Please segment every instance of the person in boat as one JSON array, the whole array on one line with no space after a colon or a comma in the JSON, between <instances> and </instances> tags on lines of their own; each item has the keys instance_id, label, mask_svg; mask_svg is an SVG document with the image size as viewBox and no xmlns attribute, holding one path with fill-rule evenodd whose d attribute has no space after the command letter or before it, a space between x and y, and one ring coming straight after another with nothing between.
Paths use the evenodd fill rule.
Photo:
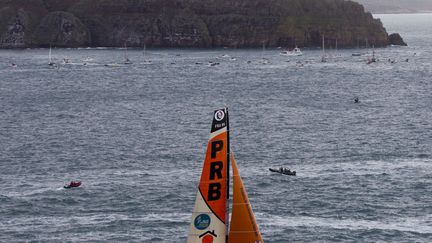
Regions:
<instances>
[{"instance_id":1,"label":"person in boat","mask_svg":"<svg viewBox=\"0 0 432 243\"><path fill-rule=\"evenodd\" d=\"M81 183L80 181L71 181L70 183L64 186L64 188L69 188L78 187L82 184Z\"/></svg>"}]
</instances>

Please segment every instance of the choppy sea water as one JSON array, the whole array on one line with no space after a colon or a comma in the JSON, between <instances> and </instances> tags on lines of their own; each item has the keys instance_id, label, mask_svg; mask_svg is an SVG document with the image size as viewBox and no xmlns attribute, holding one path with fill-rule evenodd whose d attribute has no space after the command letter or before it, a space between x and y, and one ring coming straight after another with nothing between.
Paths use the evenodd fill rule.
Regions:
<instances>
[{"instance_id":1,"label":"choppy sea water","mask_svg":"<svg viewBox=\"0 0 432 243\"><path fill-rule=\"evenodd\" d=\"M432 31L429 14L413 15L379 15L389 32L400 32L410 46L376 49L377 63L365 64L372 50L337 50L328 48L328 63L321 63L321 50L304 50L303 57L285 57L279 55L280 50L158 50L60 49L53 49L52 54L56 62L68 57L70 64L48 67L48 49L0 50L0 202L0 242L30 241L53 242L75 241L90 242L185 242L207 143L213 110L225 106L230 108L231 144L265 242L377 242L432 242L432 83ZM270 173L267 168L285 166L298 171L297 177L288 177ZM66 191L62 186L69 180L82 180L83 187ZM135 63L131 65L120 64L125 54ZM352 52L362 52L364 56L352 57ZM209 66L208 61L219 62L217 66ZM267 58L270 63L262 64L262 58ZM354 97L359 97L361 103L354 103ZM146 65L144 60L151 60L152 64Z\"/></svg>"}]
</instances>

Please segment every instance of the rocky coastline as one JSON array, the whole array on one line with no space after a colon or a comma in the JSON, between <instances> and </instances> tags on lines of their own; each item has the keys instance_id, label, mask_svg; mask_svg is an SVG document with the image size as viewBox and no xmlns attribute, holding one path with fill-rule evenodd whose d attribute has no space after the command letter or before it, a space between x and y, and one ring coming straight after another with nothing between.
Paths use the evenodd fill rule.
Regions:
<instances>
[{"instance_id":1,"label":"rocky coastline","mask_svg":"<svg viewBox=\"0 0 432 243\"><path fill-rule=\"evenodd\" d=\"M406 43L397 35L389 35L379 19L374 19L372 15L364 10L363 6L355 2L340 0L97 0L0 0L0 48L54 47L124 47L146 47L207 48L219 47L240 48L277 47L320 47L323 34L327 44L331 46L337 43L340 48L370 45L381 47Z\"/></svg>"}]
</instances>

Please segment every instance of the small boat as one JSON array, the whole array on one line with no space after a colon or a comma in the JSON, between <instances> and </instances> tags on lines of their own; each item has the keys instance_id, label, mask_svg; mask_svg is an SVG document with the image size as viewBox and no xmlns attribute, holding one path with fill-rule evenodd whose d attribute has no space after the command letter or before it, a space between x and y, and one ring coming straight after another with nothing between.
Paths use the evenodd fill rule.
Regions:
<instances>
[{"instance_id":1,"label":"small boat","mask_svg":"<svg viewBox=\"0 0 432 243\"><path fill-rule=\"evenodd\" d=\"M234 158L233 152L230 148L228 108L214 111L212 125L202 172L197 193L187 240L187 243L207 242L220 243L264 243L255 218L251 204ZM229 219L230 212L229 202L230 190L232 190L232 197L231 218ZM230 166L232 169L233 186L230 185Z\"/></svg>"},{"instance_id":2,"label":"small boat","mask_svg":"<svg viewBox=\"0 0 432 243\"><path fill-rule=\"evenodd\" d=\"M133 64L133 63L130 59L126 57L123 64L130 65L128 64Z\"/></svg>"},{"instance_id":3,"label":"small boat","mask_svg":"<svg viewBox=\"0 0 432 243\"><path fill-rule=\"evenodd\" d=\"M288 169L289 170L283 169L274 169L270 168L268 169L272 172L283 174L285 175L296 176L296 171L291 171Z\"/></svg>"},{"instance_id":4,"label":"small boat","mask_svg":"<svg viewBox=\"0 0 432 243\"><path fill-rule=\"evenodd\" d=\"M268 60L270 59L265 58L261 58L263 59L259 60L259 64L263 64L264 65L272 63Z\"/></svg>"},{"instance_id":5,"label":"small boat","mask_svg":"<svg viewBox=\"0 0 432 243\"><path fill-rule=\"evenodd\" d=\"M302 56L302 50L301 52L300 48L296 47L294 49L290 50L285 50L281 52L280 51L280 55L287 56Z\"/></svg>"},{"instance_id":6,"label":"small boat","mask_svg":"<svg viewBox=\"0 0 432 243\"><path fill-rule=\"evenodd\" d=\"M208 64L208 66L212 66L210 67L220 65L220 63L219 62L215 62L209 61Z\"/></svg>"},{"instance_id":7,"label":"small boat","mask_svg":"<svg viewBox=\"0 0 432 243\"><path fill-rule=\"evenodd\" d=\"M87 57L83 59L83 63L84 61L85 63L94 61L95 60L91 57L87 56Z\"/></svg>"},{"instance_id":8,"label":"small boat","mask_svg":"<svg viewBox=\"0 0 432 243\"><path fill-rule=\"evenodd\" d=\"M152 61L147 59L146 58L146 45L144 44L143 50L143 54L144 60L142 64L144 65L148 65L152 64Z\"/></svg>"},{"instance_id":9,"label":"small boat","mask_svg":"<svg viewBox=\"0 0 432 243\"><path fill-rule=\"evenodd\" d=\"M71 181L70 183L64 186L64 188L69 189L69 188L73 188L81 186L82 182L81 184L81 181Z\"/></svg>"}]
</instances>

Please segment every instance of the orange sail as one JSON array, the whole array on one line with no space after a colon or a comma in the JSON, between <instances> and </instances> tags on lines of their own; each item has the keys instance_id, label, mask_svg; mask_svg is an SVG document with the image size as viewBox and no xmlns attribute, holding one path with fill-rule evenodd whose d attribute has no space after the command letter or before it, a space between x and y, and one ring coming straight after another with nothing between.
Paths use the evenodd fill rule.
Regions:
<instances>
[{"instance_id":1,"label":"orange sail","mask_svg":"<svg viewBox=\"0 0 432 243\"><path fill-rule=\"evenodd\" d=\"M236 164L233 156L231 153L231 159L233 174L233 198L232 211L228 241L230 243L263 243L262 237L255 219L243 182L241 178Z\"/></svg>"},{"instance_id":2,"label":"orange sail","mask_svg":"<svg viewBox=\"0 0 432 243\"><path fill-rule=\"evenodd\" d=\"M187 241L189 243L226 243L227 233L228 218L227 201L229 193L228 189L229 183L229 148L228 110L225 108L214 112L214 115L203 168L197 194Z\"/></svg>"}]
</instances>

